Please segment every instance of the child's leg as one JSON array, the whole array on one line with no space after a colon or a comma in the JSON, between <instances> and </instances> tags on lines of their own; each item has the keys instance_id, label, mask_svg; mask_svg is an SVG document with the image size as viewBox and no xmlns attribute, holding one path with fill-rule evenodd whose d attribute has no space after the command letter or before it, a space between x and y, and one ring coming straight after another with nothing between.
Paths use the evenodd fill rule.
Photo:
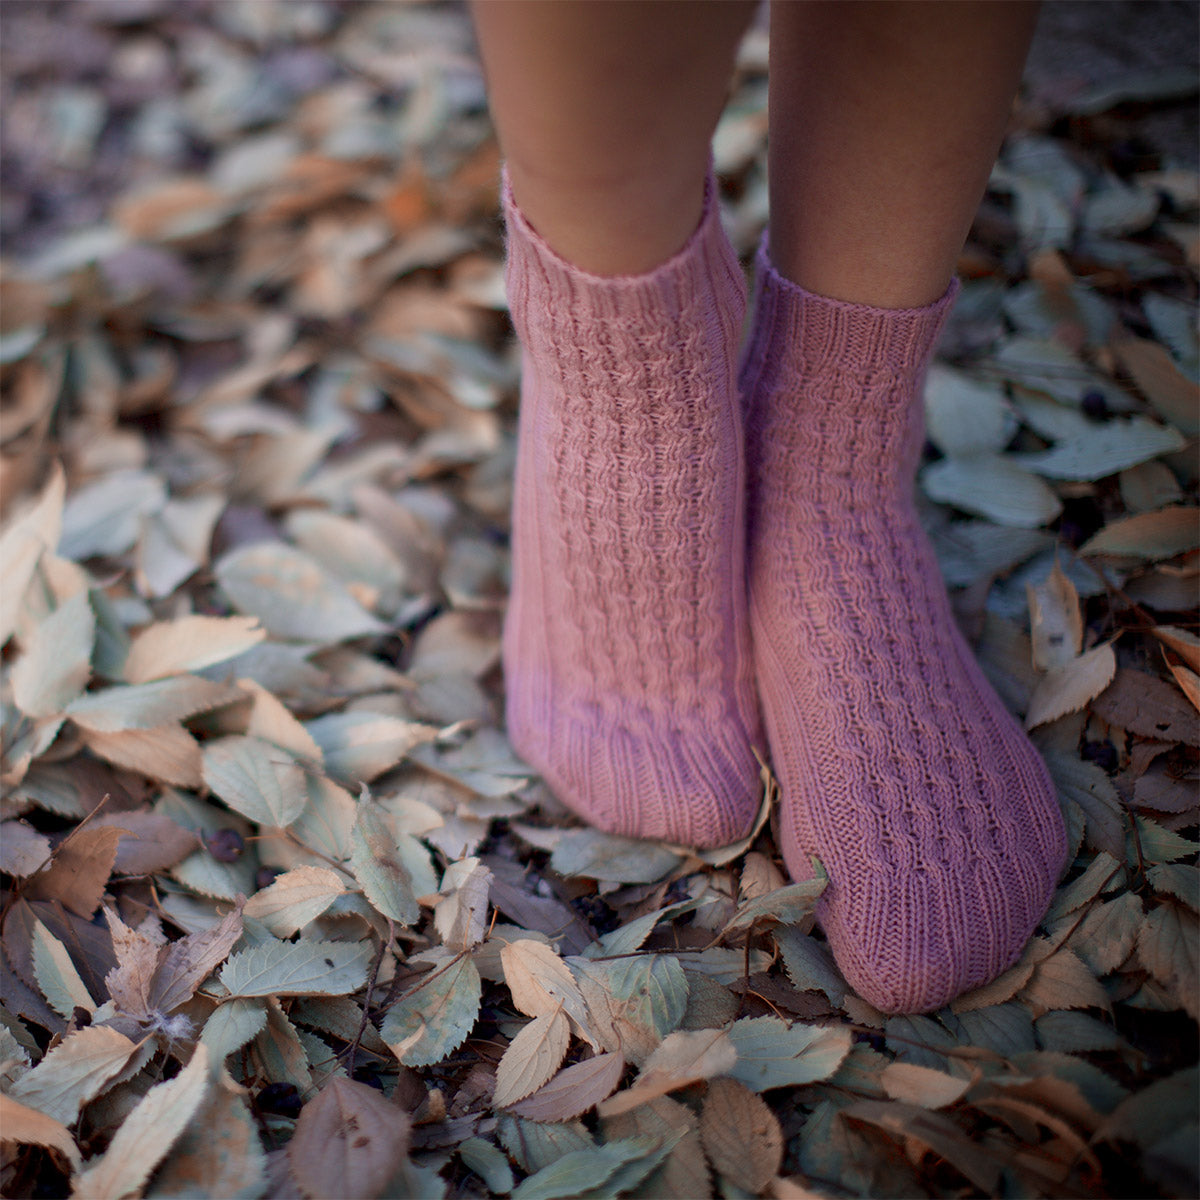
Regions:
<instances>
[{"instance_id":1,"label":"child's leg","mask_svg":"<svg viewBox=\"0 0 1200 1200\"><path fill-rule=\"evenodd\" d=\"M575 266L603 276L652 270L680 248L699 222L710 140L726 96L737 45L755 7L751 0L477 0L472 7L488 84L490 105L516 200L527 218L554 250Z\"/></svg>"},{"instance_id":2,"label":"child's leg","mask_svg":"<svg viewBox=\"0 0 1200 1200\"><path fill-rule=\"evenodd\" d=\"M934 557L911 503L913 479L923 440L921 394L925 368L954 292L946 287L1000 139L1033 15L1024 4L891 3L778 4L773 8L771 100L771 251L760 255L755 333L744 366L751 482L750 598L757 676L775 766L783 792L783 850L793 874L808 874L810 853L821 857L831 880L818 913L847 979L870 1001L890 1012L931 1009L998 974L1015 960L1044 911L1062 864L1064 836L1055 794L1040 758L991 690L956 626Z\"/></svg>"},{"instance_id":3,"label":"child's leg","mask_svg":"<svg viewBox=\"0 0 1200 1200\"><path fill-rule=\"evenodd\" d=\"M891 308L930 304L946 290L1000 145L1036 19L1037 4L1007 0L849 0L784 0L771 10L770 115L771 258L782 275L821 296Z\"/></svg>"},{"instance_id":4,"label":"child's leg","mask_svg":"<svg viewBox=\"0 0 1200 1200\"><path fill-rule=\"evenodd\" d=\"M509 305L524 351L513 525L513 579L504 640L508 728L514 745L569 807L608 831L711 846L745 834L756 809L758 727L744 589L745 465L734 367L746 296L739 264L720 228L712 182L706 183L708 151L745 9L725 4L507 3L485 0L474 8L512 189L506 194Z\"/></svg>"}]
</instances>

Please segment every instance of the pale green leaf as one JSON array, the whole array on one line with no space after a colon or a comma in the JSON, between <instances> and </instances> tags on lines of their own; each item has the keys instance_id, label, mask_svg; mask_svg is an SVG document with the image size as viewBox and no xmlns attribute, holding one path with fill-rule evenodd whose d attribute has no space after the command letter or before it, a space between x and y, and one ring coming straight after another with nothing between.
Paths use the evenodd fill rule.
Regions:
<instances>
[{"instance_id":1,"label":"pale green leaf","mask_svg":"<svg viewBox=\"0 0 1200 1200\"><path fill-rule=\"evenodd\" d=\"M260 825L286 827L301 813L307 801L304 771L288 752L261 739L245 736L231 736L208 742L203 751L203 774L206 785L230 807Z\"/></svg>"},{"instance_id":2,"label":"pale green leaf","mask_svg":"<svg viewBox=\"0 0 1200 1200\"><path fill-rule=\"evenodd\" d=\"M793 984L800 990L821 990L835 1007L840 1007L845 995L847 986L825 945L792 927L772 931L787 973Z\"/></svg>"},{"instance_id":3,"label":"pale green leaf","mask_svg":"<svg viewBox=\"0 0 1200 1200\"><path fill-rule=\"evenodd\" d=\"M238 689L190 675L184 675L138 685L115 686L83 695L69 704L65 711L78 726L98 733L154 729L239 700L243 695Z\"/></svg>"},{"instance_id":4,"label":"pale green leaf","mask_svg":"<svg viewBox=\"0 0 1200 1200\"><path fill-rule=\"evenodd\" d=\"M432 726L372 712L351 711L324 715L306 723L305 728L322 751L327 773L344 783L369 782L395 765L415 747L436 737L438 731Z\"/></svg>"},{"instance_id":5,"label":"pale green leaf","mask_svg":"<svg viewBox=\"0 0 1200 1200\"><path fill-rule=\"evenodd\" d=\"M822 866L814 860L817 874L802 882L775 889L764 895L742 902L720 934L724 938L745 931L755 924L765 928L772 924L798 925L812 917L817 903L829 880Z\"/></svg>"},{"instance_id":6,"label":"pale green leaf","mask_svg":"<svg viewBox=\"0 0 1200 1200\"><path fill-rule=\"evenodd\" d=\"M119 555L130 549L140 534L143 517L162 508L166 500L166 490L162 479L158 475L142 470L118 470L107 474L97 481L72 492L63 511L62 537L57 551L65 558L81 560L96 556Z\"/></svg>"},{"instance_id":7,"label":"pale green leaf","mask_svg":"<svg viewBox=\"0 0 1200 1200\"><path fill-rule=\"evenodd\" d=\"M626 883L651 883L661 878L680 864L682 860L678 855L653 842L618 837L590 829L584 829L571 832L561 839L552 853L550 863L552 869L565 876L583 876L607 882Z\"/></svg>"},{"instance_id":8,"label":"pale green leaf","mask_svg":"<svg viewBox=\"0 0 1200 1200\"><path fill-rule=\"evenodd\" d=\"M511 1168L505 1155L492 1144L476 1136L461 1143L458 1148L458 1152L465 1166L481 1178L490 1192L494 1194L506 1194L512 1191L514 1182Z\"/></svg>"},{"instance_id":9,"label":"pale green leaf","mask_svg":"<svg viewBox=\"0 0 1200 1200\"><path fill-rule=\"evenodd\" d=\"M209 1046L214 1058L223 1059L251 1041L266 1025L267 1011L259 1001L252 999L234 999L222 1004L214 1010L205 1023L200 1040Z\"/></svg>"},{"instance_id":10,"label":"pale green leaf","mask_svg":"<svg viewBox=\"0 0 1200 1200\"><path fill-rule=\"evenodd\" d=\"M952 1019L959 1024L961 1039L969 1045L990 1050L1004 1057L1035 1049L1032 1014L1023 1004L1015 1001L982 1007L959 1013Z\"/></svg>"},{"instance_id":11,"label":"pale green leaf","mask_svg":"<svg viewBox=\"0 0 1200 1200\"><path fill-rule=\"evenodd\" d=\"M547 1124L502 1114L496 1123L500 1141L523 1171L532 1174L571 1152L591 1148L596 1144L581 1122Z\"/></svg>"},{"instance_id":12,"label":"pale green leaf","mask_svg":"<svg viewBox=\"0 0 1200 1200\"><path fill-rule=\"evenodd\" d=\"M930 499L989 519L1001 525L1034 528L1047 524L1061 513L1061 502L1045 482L1009 458L993 455L980 455L969 458L943 459L926 467L921 476L922 488Z\"/></svg>"},{"instance_id":13,"label":"pale green leaf","mask_svg":"<svg viewBox=\"0 0 1200 1200\"><path fill-rule=\"evenodd\" d=\"M77 1005L90 1013L95 1011L96 1005L63 944L39 920L35 920L32 931L32 948L34 973L39 988L49 1004L60 1016L70 1019Z\"/></svg>"},{"instance_id":14,"label":"pale green leaf","mask_svg":"<svg viewBox=\"0 0 1200 1200\"><path fill-rule=\"evenodd\" d=\"M1038 1039L1045 1050L1073 1054L1115 1050L1121 1046L1121 1038L1111 1026L1084 1012L1055 1010L1045 1013L1035 1021L1035 1028Z\"/></svg>"},{"instance_id":15,"label":"pale green leaf","mask_svg":"<svg viewBox=\"0 0 1200 1200\"><path fill-rule=\"evenodd\" d=\"M1184 865L1177 863L1164 863L1152 867L1147 873L1147 878L1156 893L1169 895L1181 901L1194 911L1200 910L1200 870L1194 865Z\"/></svg>"},{"instance_id":16,"label":"pale green leaf","mask_svg":"<svg viewBox=\"0 0 1200 1200\"><path fill-rule=\"evenodd\" d=\"M311 866L301 866L279 876L267 887L256 893L246 904L245 915L262 922L271 933L280 938L290 937L328 909L335 899L346 890L337 874L327 868Z\"/></svg>"},{"instance_id":17,"label":"pale green leaf","mask_svg":"<svg viewBox=\"0 0 1200 1200\"><path fill-rule=\"evenodd\" d=\"M738 1020L728 1029L728 1035L737 1053L737 1060L729 1074L756 1091L815 1082L828 1078L835 1071L848 1052L852 1041L850 1030L843 1027L825 1027L796 1024L789 1027L777 1017L761 1017Z\"/></svg>"},{"instance_id":18,"label":"pale green leaf","mask_svg":"<svg viewBox=\"0 0 1200 1200\"><path fill-rule=\"evenodd\" d=\"M588 1010L588 1028L606 1050L622 1052L632 1063L641 1064L666 1036L678 1027L687 1009L689 990L687 979L677 959L664 955L638 955L604 960L573 958L568 961Z\"/></svg>"},{"instance_id":19,"label":"pale green leaf","mask_svg":"<svg viewBox=\"0 0 1200 1200\"><path fill-rule=\"evenodd\" d=\"M291 995L343 995L355 991L365 983L367 962L370 956L370 944L341 942L302 940L296 943L272 942L236 953L230 957L220 972L219 979L232 995L245 997Z\"/></svg>"},{"instance_id":20,"label":"pale green leaf","mask_svg":"<svg viewBox=\"0 0 1200 1200\"><path fill-rule=\"evenodd\" d=\"M929 368L923 395L927 436L942 453L952 457L1001 452L1014 435L1017 424L999 383L979 380L936 361Z\"/></svg>"},{"instance_id":21,"label":"pale green leaf","mask_svg":"<svg viewBox=\"0 0 1200 1200\"><path fill-rule=\"evenodd\" d=\"M91 675L91 659L95 638L95 619L86 591L81 591L68 599L52 613L39 623L13 667L11 677L13 701L21 711L32 717L50 717L60 713L81 694Z\"/></svg>"},{"instance_id":22,"label":"pale green leaf","mask_svg":"<svg viewBox=\"0 0 1200 1200\"><path fill-rule=\"evenodd\" d=\"M1135 815L1136 842L1133 833L1129 835L1129 861L1140 861L1157 864L1175 862L1196 853L1200 845L1147 818Z\"/></svg>"},{"instance_id":23,"label":"pale green leaf","mask_svg":"<svg viewBox=\"0 0 1200 1200\"><path fill-rule=\"evenodd\" d=\"M435 892L436 886L427 854L413 838L395 834L386 822L379 806L368 798L359 802L356 822L352 830L350 865L367 899L378 912L403 926L411 926L420 919L418 896ZM425 876L417 881L412 877L411 864L419 860L420 856L424 856Z\"/></svg>"},{"instance_id":24,"label":"pale green leaf","mask_svg":"<svg viewBox=\"0 0 1200 1200\"><path fill-rule=\"evenodd\" d=\"M326 644L360 637L387 633L387 626L368 613L338 581L327 574L312 558L297 549L278 542L265 542L244 546L225 555L214 567L219 584L239 611L259 618L269 633L284 639L307 640Z\"/></svg>"},{"instance_id":25,"label":"pale green leaf","mask_svg":"<svg viewBox=\"0 0 1200 1200\"><path fill-rule=\"evenodd\" d=\"M1096 763L1082 761L1078 755L1051 750L1043 756L1061 798L1079 808L1085 815L1088 843L1111 859L1109 869L1115 866L1115 860L1124 859L1124 841L1126 822L1124 810L1111 779Z\"/></svg>"},{"instance_id":26,"label":"pale green leaf","mask_svg":"<svg viewBox=\"0 0 1200 1200\"><path fill-rule=\"evenodd\" d=\"M1115 420L1092 428L1085 433L1061 442L1047 451L1013 456L1015 460L1038 475L1055 479L1094 481L1101 479L1159 456L1181 450L1186 446L1186 439L1176 430L1141 417L1134 417L1127 420Z\"/></svg>"},{"instance_id":27,"label":"pale green leaf","mask_svg":"<svg viewBox=\"0 0 1200 1200\"><path fill-rule=\"evenodd\" d=\"M607 1183L623 1165L639 1160L648 1163L647 1173L661 1160L654 1154L662 1148L661 1139L654 1137L635 1137L607 1143L593 1148L569 1152L529 1177L511 1193L514 1200L559 1200L566 1197L576 1198Z\"/></svg>"},{"instance_id":28,"label":"pale green leaf","mask_svg":"<svg viewBox=\"0 0 1200 1200\"><path fill-rule=\"evenodd\" d=\"M463 956L437 968L388 1010L381 1028L381 1036L401 1061L410 1066L425 1066L439 1062L463 1042L475 1024L481 1002L481 982L479 974L470 958Z\"/></svg>"}]
</instances>

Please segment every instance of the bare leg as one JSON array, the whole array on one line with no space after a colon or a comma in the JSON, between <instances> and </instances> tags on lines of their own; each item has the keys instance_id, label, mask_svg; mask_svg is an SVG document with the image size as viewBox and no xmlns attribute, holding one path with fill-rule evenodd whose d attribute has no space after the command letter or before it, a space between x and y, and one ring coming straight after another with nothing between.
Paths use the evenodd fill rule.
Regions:
<instances>
[{"instance_id":1,"label":"bare leg","mask_svg":"<svg viewBox=\"0 0 1200 1200\"><path fill-rule=\"evenodd\" d=\"M842 300L897 309L929 303L945 292L999 146L1036 19L1037 4L1018 0L787 0L771 5L770 120L771 255L780 273L814 293Z\"/></svg>"},{"instance_id":2,"label":"bare leg","mask_svg":"<svg viewBox=\"0 0 1200 1200\"><path fill-rule=\"evenodd\" d=\"M639 273L658 265L681 247L700 220L710 140L727 91L737 45L755 6L746 0L712 0L703 4L664 0L474 0L473 11L487 77L492 110L515 196L532 224L557 252L578 267L603 275Z\"/></svg>"},{"instance_id":3,"label":"bare leg","mask_svg":"<svg viewBox=\"0 0 1200 1200\"><path fill-rule=\"evenodd\" d=\"M922 378L953 296L951 273L999 142L1035 11L1026 3L896 3L781 3L772 8L770 256L760 256L754 332L742 375L751 481L749 597L757 682L781 796L781 850L797 879L817 854L830 879L816 912L845 977L868 1000L885 1011L928 1011L996 977L1015 961L1048 906L1067 845L1053 785L1036 751L989 686L954 620L935 558L912 503L913 476L922 447Z\"/></svg>"}]
</instances>

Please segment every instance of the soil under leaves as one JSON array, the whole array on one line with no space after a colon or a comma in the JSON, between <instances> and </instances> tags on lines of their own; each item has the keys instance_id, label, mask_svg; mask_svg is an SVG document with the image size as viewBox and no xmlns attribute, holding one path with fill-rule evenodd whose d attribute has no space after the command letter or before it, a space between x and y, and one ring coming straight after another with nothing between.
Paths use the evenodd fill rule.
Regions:
<instances>
[{"instance_id":1,"label":"soil under leaves","mask_svg":"<svg viewBox=\"0 0 1200 1200\"><path fill-rule=\"evenodd\" d=\"M1140 114L1190 104L1196 82L1167 72L1024 96L959 268L965 283L929 382L922 506L962 619L994 684L1040 744L1058 786L1075 854L1048 916L1017 967L931 1016L884 1018L847 990L810 918L821 884L787 885L771 838L769 774L760 829L743 845L710 854L601 836L572 822L505 743L498 662L518 368L505 313L496 204L498 160L464 12L453 6L98 0L4 6L4 259L0 280L3 727L0 1180L9 1196L732 1196L1195 1195L1197 1191L1197 573L1197 177L1135 139ZM748 37L715 149L731 236L748 261L765 219L765 35Z\"/></svg>"}]
</instances>

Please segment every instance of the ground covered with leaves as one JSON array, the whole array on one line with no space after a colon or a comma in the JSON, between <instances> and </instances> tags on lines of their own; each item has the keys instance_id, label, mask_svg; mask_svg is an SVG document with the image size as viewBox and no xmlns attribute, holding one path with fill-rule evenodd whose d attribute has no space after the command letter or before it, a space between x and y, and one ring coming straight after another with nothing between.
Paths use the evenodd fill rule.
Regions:
<instances>
[{"instance_id":1,"label":"ground covered with leaves","mask_svg":"<svg viewBox=\"0 0 1200 1200\"><path fill-rule=\"evenodd\" d=\"M961 617L994 684L1039 742L1058 787L1074 853L1051 910L1019 963L996 982L932 1015L885 1018L847 990L810 918L820 884L787 885L771 835L772 783L752 839L708 855L598 835L568 818L505 743L498 664L517 377L502 288L495 146L463 11L394 4L95 1L4 5L0 532L3 752L0 1182L10 1196L414 1197L1097 1196L1197 1195L1197 506L1197 175L1138 137L1139 117L1191 104L1194 76L1134 74L1025 94L960 266L965 283L929 382L922 505ZM748 260L765 219L765 35L748 37L715 149L731 236Z\"/></svg>"}]
</instances>

